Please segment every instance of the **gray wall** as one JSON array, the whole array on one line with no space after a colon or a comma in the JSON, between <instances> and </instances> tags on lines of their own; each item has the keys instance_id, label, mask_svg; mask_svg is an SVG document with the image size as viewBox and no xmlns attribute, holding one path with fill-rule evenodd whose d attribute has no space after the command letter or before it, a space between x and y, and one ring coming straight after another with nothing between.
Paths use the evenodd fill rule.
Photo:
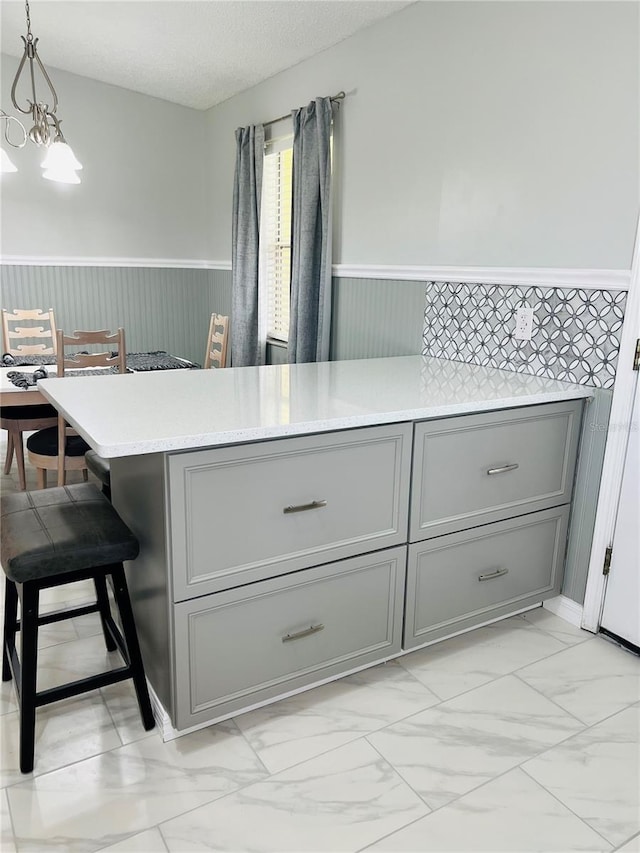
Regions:
<instances>
[{"instance_id":1,"label":"gray wall","mask_svg":"<svg viewBox=\"0 0 640 853\"><path fill-rule=\"evenodd\" d=\"M639 202L639 5L615 2L419 2L305 62L208 111L209 149L215 152L208 175L212 212L212 258L230 258L230 216L235 127L278 117L318 96L347 91L336 125L335 160L334 263L559 267L629 269Z\"/></svg>"},{"instance_id":2,"label":"gray wall","mask_svg":"<svg viewBox=\"0 0 640 853\"><path fill-rule=\"evenodd\" d=\"M8 257L111 259L230 260L234 128L284 114L318 95L347 91L336 125L334 262L340 264L428 264L629 269L639 202L639 4L634 2L418 2L299 65L204 113L51 68L67 136L84 165L81 186L62 186L41 179L39 164L42 154L32 144L14 154L20 172L2 178L2 253ZM1 100L6 109L16 59L2 57Z\"/></svg>"},{"instance_id":3,"label":"gray wall","mask_svg":"<svg viewBox=\"0 0 640 853\"><path fill-rule=\"evenodd\" d=\"M59 115L66 138L83 165L80 185L63 185L42 179L40 164L45 154L31 143L21 150L7 149L19 172L2 175L1 212L1 246L3 255L36 258L136 258L201 259L209 257L203 176L210 153L205 150L205 118L203 113L55 69L48 68L60 97ZM11 106L9 92L19 60L3 55L1 59L1 104L8 113L17 113Z\"/></svg>"}]
</instances>

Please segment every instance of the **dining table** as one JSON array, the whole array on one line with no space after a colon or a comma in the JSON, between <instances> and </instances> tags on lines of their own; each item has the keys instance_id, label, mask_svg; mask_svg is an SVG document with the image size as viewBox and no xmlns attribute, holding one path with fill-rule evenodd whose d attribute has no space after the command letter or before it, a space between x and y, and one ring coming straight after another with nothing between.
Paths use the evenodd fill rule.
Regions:
<instances>
[{"instance_id":1,"label":"dining table","mask_svg":"<svg viewBox=\"0 0 640 853\"><path fill-rule=\"evenodd\" d=\"M47 378L55 378L57 374L56 364L20 364L19 356L15 358L17 363L0 367L0 407L7 408L18 406L29 406L45 404L49 402L40 391L36 382L25 387L14 384L9 376L16 373L24 375L29 382L33 382L33 375L41 365L45 368ZM127 353L127 371L135 373L162 370L199 369L200 365L177 356L172 355L164 351L149 351L151 352ZM104 373L104 370L94 370L90 367L80 371L74 371L75 374L85 373L89 376Z\"/></svg>"}]
</instances>

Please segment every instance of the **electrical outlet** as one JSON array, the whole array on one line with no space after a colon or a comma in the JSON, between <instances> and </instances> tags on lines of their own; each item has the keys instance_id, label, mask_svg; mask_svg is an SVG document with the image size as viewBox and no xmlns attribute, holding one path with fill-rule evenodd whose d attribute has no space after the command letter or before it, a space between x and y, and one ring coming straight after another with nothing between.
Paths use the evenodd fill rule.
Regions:
<instances>
[{"instance_id":1,"label":"electrical outlet","mask_svg":"<svg viewBox=\"0 0 640 853\"><path fill-rule=\"evenodd\" d=\"M515 323L514 338L520 340L531 340L532 336L534 312L532 307L517 307L515 318Z\"/></svg>"}]
</instances>

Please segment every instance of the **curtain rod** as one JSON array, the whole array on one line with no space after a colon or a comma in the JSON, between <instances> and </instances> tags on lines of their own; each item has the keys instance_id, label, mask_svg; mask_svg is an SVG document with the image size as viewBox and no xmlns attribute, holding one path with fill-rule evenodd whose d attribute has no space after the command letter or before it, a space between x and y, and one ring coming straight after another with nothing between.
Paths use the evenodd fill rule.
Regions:
<instances>
[{"instance_id":1,"label":"curtain rod","mask_svg":"<svg viewBox=\"0 0 640 853\"><path fill-rule=\"evenodd\" d=\"M263 127L269 126L291 117L291 113L289 113L279 117L263 123ZM330 97L330 101L334 102L342 100L346 97L346 93L343 91L341 91L335 95Z\"/></svg>"}]
</instances>

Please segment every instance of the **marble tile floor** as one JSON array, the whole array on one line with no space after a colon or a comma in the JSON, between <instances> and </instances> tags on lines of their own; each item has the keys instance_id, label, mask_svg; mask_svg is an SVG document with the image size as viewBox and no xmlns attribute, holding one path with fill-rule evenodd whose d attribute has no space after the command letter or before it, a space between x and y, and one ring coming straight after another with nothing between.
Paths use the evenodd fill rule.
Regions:
<instances>
[{"instance_id":1,"label":"marble tile floor","mask_svg":"<svg viewBox=\"0 0 640 853\"><path fill-rule=\"evenodd\" d=\"M35 772L24 777L17 768L17 708L11 682L3 684L0 693L0 849L4 851L118 851L128 853L325 851L506 851L640 851L640 659L603 638L583 632L544 609L538 608L163 744L158 732L143 731L132 690L127 682L38 710ZM96 614L42 630L39 677L40 687L119 663L118 656L105 651ZM49 592L44 606L88 598L89 588L82 584ZM15 488L12 475L2 478L2 489Z\"/></svg>"}]
</instances>

